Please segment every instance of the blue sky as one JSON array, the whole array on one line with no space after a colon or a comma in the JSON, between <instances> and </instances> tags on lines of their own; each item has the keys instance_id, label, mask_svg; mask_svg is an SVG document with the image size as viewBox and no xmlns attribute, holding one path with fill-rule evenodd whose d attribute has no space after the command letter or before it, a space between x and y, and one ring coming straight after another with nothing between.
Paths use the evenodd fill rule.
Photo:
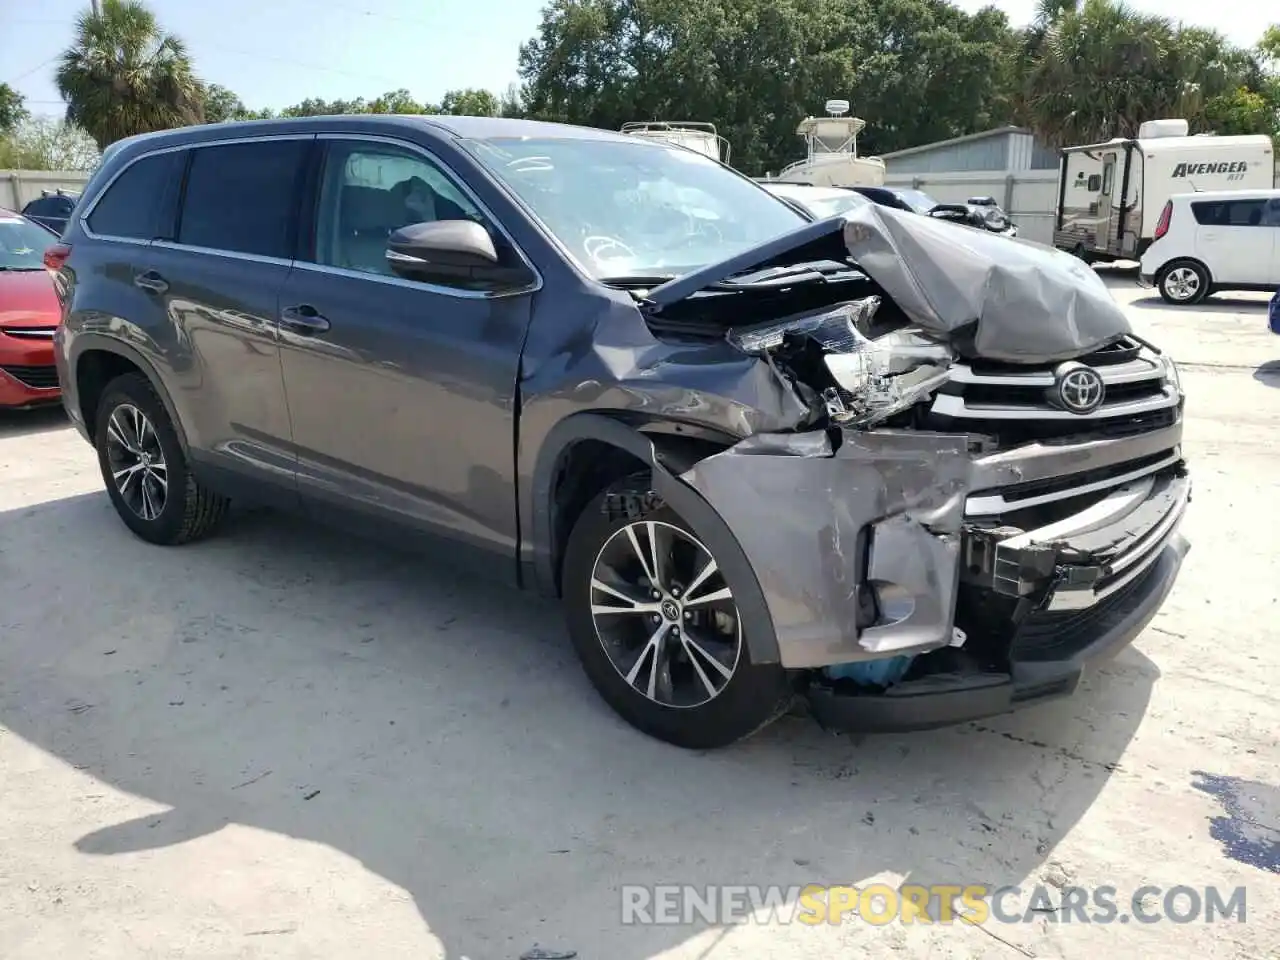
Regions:
<instances>
[{"instance_id":1,"label":"blue sky","mask_svg":"<svg viewBox=\"0 0 1280 960\"><path fill-rule=\"evenodd\" d=\"M310 97L335 98L373 97L388 90L407 88L417 99L435 101L449 88L484 87L499 93L516 80L518 45L535 34L543 0L149 0L163 27L185 39L201 79L230 87L251 107L281 108ZM75 18L88 7L88 0L0 0L0 78L27 96L32 112L61 114L62 108L53 79L54 59L72 40Z\"/></svg>"},{"instance_id":2,"label":"blue sky","mask_svg":"<svg viewBox=\"0 0 1280 960\"><path fill-rule=\"evenodd\" d=\"M388 90L407 88L419 100L435 101L450 88L483 87L498 93L516 79L518 46L537 30L543 0L150 0L165 28L186 39L201 78L233 88L250 107L280 108L310 97L335 98L373 97ZM0 78L27 96L32 112L58 114L63 110L53 81L53 61L70 42L76 15L88 6L88 0L0 0ZM1130 0L1133 7L1220 29L1238 43L1253 44L1271 19L1267 4L1232 0L1213 6L1201 0ZM994 0L1016 25L1027 22L1034 10L1035 0ZM956 0L961 7L975 11L989 0Z\"/></svg>"}]
</instances>

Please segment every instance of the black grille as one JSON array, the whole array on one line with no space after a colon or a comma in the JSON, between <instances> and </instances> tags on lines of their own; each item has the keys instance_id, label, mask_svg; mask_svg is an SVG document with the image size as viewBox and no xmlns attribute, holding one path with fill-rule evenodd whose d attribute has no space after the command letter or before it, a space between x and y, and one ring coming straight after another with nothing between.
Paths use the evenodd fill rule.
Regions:
<instances>
[{"instance_id":1,"label":"black grille","mask_svg":"<svg viewBox=\"0 0 1280 960\"><path fill-rule=\"evenodd\" d=\"M39 389L57 388L59 384L56 367L52 365L42 366L31 366L11 365L9 366L0 366L0 370L29 387Z\"/></svg>"},{"instance_id":2,"label":"black grille","mask_svg":"<svg viewBox=\"0 0 1280 960\"><path fill-rule=\"evenodd\" d=\"M1011 509L1015 509L1017 501L1066 491L1096 483L1102 483L1166 460L1174 453L1169 449L1121 463L1082 472L1004 486L998 490L1010 504Z\"/></svg>"},{"instance_id":3,"label":"black grille","mask_svg":"<svg viewBox=\"0 0 1280 960\"><path fill-rule=\"evenodd\" d=\"M928 413L921 418L921 428L930 430L993 435L1002 448L1038 440L1077 436L1086 431L1097 438L1110 438L1140 434L1170 426L1176 422L1181 408L1171 406L1129 416L1092 420L991 420L950 417Z\"/></svg>"},{"instance_id":4,"label":"black grille","mask_svg":"<svg viewBox=\"0 0 1280 960\"><path fill-rule=\"evenodd\" d=\"M1014 638L1011 655L1013 661L1046 661L1066 659L1081 651L1143 602L1153 578L1157 573L1159 564L1154 562L1149 569L1098 603L1082 610L1054 611L1034 611L1022 622Z\"/></svg>"},{"instance_id":5,"label":"black grille","mask_svg":"<svg viewBox=\"0 0 1280 960\"><path fill-rule=\"evenodd\" d=\"M1129 362L1140 355L1142 347L1135 341L1126 338L1098 349L1090 354L1075 359L1091 366L1107 366ZM967 362L971 369L977 374L990 375L1017 374L1039 369L1052 369L1052 365L1048 366L1040 364L1031 365L992 360L984 358L973 358Z\"/></svg>"},{"instance_id":6,"label":"black grille","mask_svg":"<svg viewBox=\"0 0 1280 960\"><path fill-rule=\"evenodd\" d=\"M946 392L962 395L970 405L1009 406L1025 406L1030 410L1044 408L1050 389L1039 386L1020 386L1004 384L951 384ZM1105 402L1111 404L1158 398L1163 395L1163 383L1156 378L1142 381L1111 384L1106 387Z\"/></svg>"}]
</instances>

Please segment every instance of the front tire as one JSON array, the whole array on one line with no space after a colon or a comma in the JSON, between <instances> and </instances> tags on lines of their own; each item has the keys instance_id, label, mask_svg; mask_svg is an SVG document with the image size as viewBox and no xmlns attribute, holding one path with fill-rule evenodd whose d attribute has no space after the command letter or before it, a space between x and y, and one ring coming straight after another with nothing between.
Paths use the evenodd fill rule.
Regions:
<instances>
[{"instance_id":1,"label":"front tire","mask_svg":"<svg viewBox=\"0 0 1280 960\"><path fill-rule=\"evenodd\" d=\"M230 501L201 485L190 472L189 463L165 407L150 382L142 374L125 374L108 383L99 403L94 436L102 475L110 498L120 518L139 538L158 545L179 545L211 534L225 517Z\"/></svg>"},{"instance_id":2,"label":"front tire","mask_svg":"<svg viewBox=\"0 0 1280 960\"><path fill-rule=\"evenodd\" d=\"M651 736L688 749L720 748L753 734L784 713L793 698L786 671L778 664L753 664L733 593L709 550L680 516L665 506L635 518L609 518L604 510L608 490L587 505L569 537L562 574L563 593L570 636L585 672L603 699L629 723Z\"/></svg>"},{"instance_id":3,"label":"front tire","mask_svg":"<svg viewBox=\"0 0 1280 960\"><path fill-rule=\"evenodd\" d=\"M1201 302L1210 293L1211 279L1207 270L1201 263L1189 260L1176 260L1162 268L1156 281L1161 297L1168 303L1176 305L1189 305Z\"/></svg>"}]
</instances>

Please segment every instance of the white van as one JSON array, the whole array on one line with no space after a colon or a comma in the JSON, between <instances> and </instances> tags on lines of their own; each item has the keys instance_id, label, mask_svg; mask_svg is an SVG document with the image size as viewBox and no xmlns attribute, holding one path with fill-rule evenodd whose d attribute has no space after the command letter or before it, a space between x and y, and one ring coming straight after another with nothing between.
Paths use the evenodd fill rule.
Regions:
<instances>
[{"instance_id":1,"label":"white van","mask_svg":"<svg viewBox=\"0 0 1280 960\"><path fill-rule=\"evenodd\" d=\"M1265 190L1275 187L1275 152L1271 138L1263 135L1244 136L1188 135L1187 120L1159 120L1142 123L1137 138L1120 138L1104 143L1072 147L1062 150L1054 228L1054 245L1092 263L1139 259L1153 240L1157 218L1168 197L1179 193L1210 190Z\"/></svg>"},{"instance_id":2,"label":"white van","mask_svg":"<svg viewBox=\"0 0 1280 960\"><path fill-rule=\"evenodd\" d=\"M1141 258L1140 276L1144 283L1154 285L1169 304L1193 304L1213 293L1223 289L1271 291L1280 288L1280 189L1182 193L1168 199L1155 224L1154 239Z\"/></svg>"}]
</instances>

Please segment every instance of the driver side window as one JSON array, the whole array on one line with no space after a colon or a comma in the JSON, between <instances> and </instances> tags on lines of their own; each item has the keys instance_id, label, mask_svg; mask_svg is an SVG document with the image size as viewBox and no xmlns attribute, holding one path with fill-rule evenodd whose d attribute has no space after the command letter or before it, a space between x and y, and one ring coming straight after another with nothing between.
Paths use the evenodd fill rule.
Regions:
<instances>
[{"instance_id":1,"label":"driver side window","mask_svg":"<svg viewBox=\"0 0 1280 960\"><path fill-rule=\"evenodd\" d=\"M334 141L329 144L322 176L316 223L315 263L386 276L394 275L386 259L387 239L394 231L414 223L466 219L489 226L481 212L438 167L422 155L389 144Z\"/></svg>"}]
</instances>

